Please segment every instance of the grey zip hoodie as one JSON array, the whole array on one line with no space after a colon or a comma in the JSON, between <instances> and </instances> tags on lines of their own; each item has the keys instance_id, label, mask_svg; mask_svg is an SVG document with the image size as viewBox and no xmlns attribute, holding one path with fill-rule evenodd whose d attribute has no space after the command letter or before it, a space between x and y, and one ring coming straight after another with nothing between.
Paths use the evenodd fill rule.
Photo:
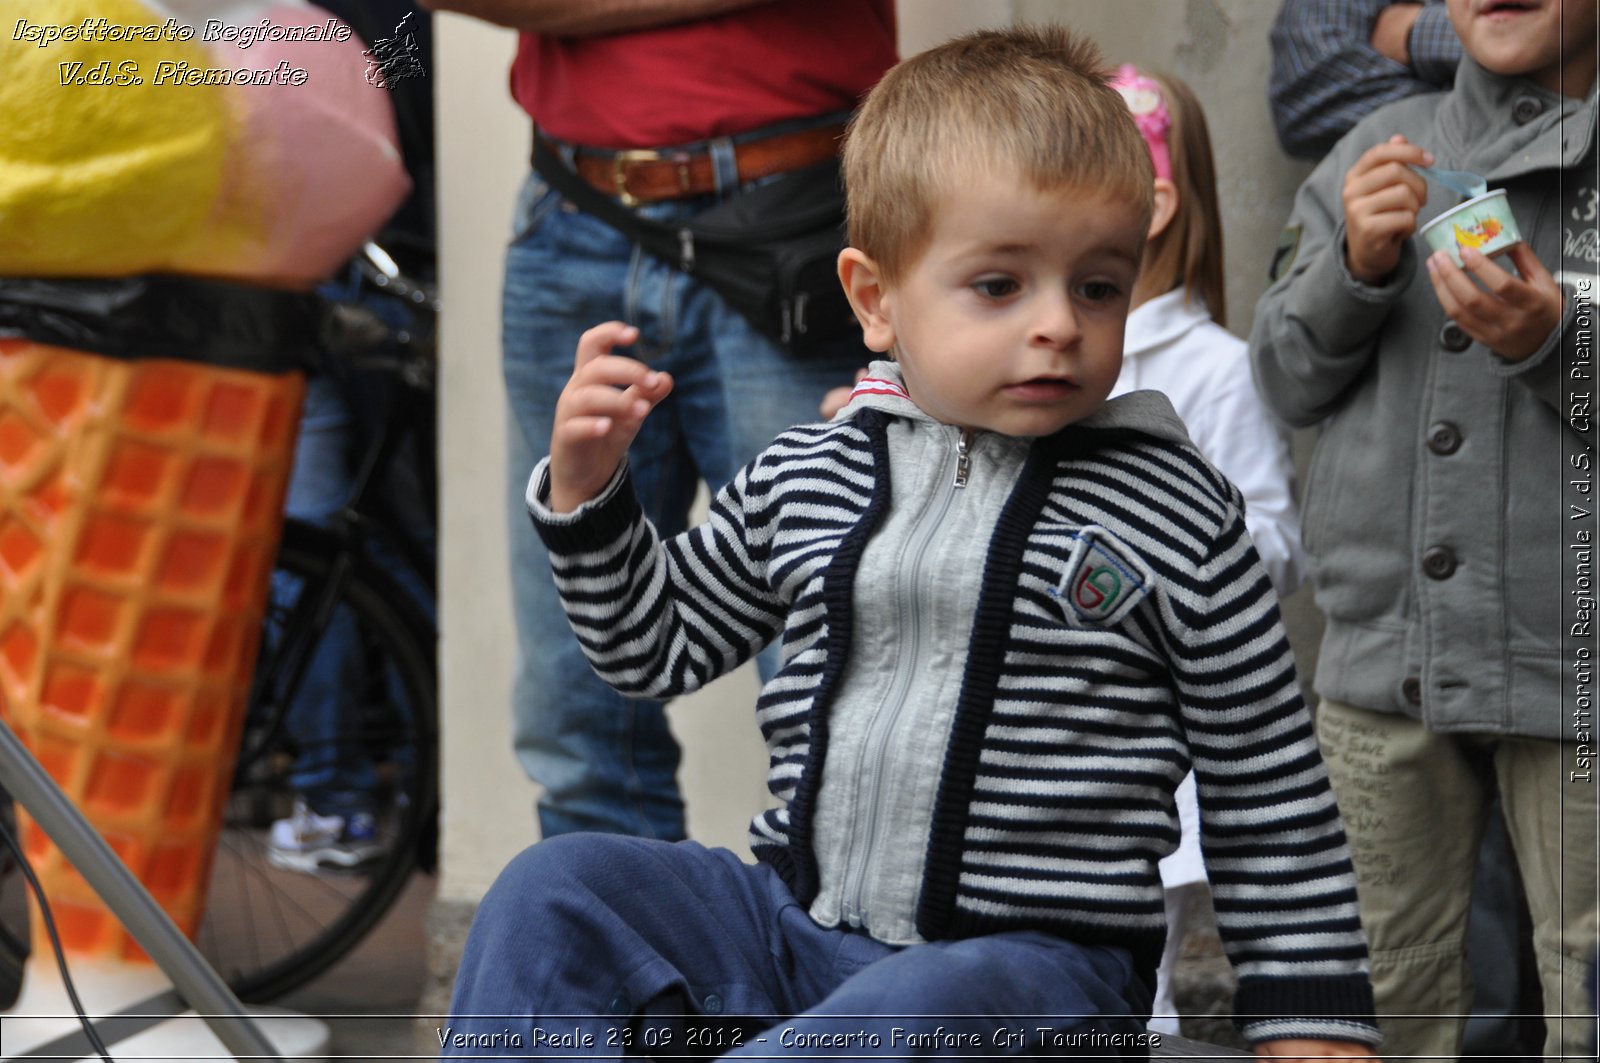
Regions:
<instances>
[{"instance_id":1,"label":"grey zip hoodie","mask_svg":"<svg viewBox=\"0 0 1600 1063\"><path fill-rule=\"evenodd\" d=\"M907 397L896 363L878 360L837 420L848 420L867 408L892 415L887 431L892 501L887 515L863 552L853 599L857 617L846 671L831 714L831 736L818 795L814 839L820 886L809 912L820 925L864 927L874 938L896 946L920 943L915 917L939 779L966 664L971 626L996 522L1027 458L1033 440L941 424ZM1143 390L1109 402L1083 423L1098 427L1127 427L1188 445L1188 434L1164 395Z\"/></svg>"}]
</instances>

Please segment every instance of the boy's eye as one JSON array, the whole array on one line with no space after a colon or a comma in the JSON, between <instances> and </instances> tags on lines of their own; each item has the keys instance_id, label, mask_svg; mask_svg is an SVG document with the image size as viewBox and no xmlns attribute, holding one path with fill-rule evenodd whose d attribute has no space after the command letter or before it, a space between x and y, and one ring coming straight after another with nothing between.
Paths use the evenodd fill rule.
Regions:
<instances>
[{"instance_id":1,"label":"boy's eye","mask_svg":"<svg viewBox=\"0 0 1600 1063\"><path fill-rule=\"evenodd\" d=\"M972 288L982 296L992 299L1001 299L1016 292L1020 287L1013 278L997 276L982 278L973 282Z\"/></svg>"},{"instance_id":2,"label":"boy's eye","mask_svg":"<svg viewBox=\"0 0 1600 1063\"><path fill-rule=\"evenodd\" d=\"M1080 287L1081 294L1087 299L1093 302L1103 302L1117 299L1121 294L1121 288L1116 284L1109 281L1089 281Z\"/></svg>"}]
</instances>

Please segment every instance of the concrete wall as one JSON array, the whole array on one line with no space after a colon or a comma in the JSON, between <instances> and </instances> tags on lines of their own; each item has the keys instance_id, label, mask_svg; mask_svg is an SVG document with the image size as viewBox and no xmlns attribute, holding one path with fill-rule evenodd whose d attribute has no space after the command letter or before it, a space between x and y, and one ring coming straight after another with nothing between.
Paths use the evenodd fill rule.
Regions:
<instances>
[{"instance_id":1,"label":"concrete wall","mask_svg":"<svg viewBox=\"0 0 1600 1063\"><path fill-rule=\"evenodd\" d=\"M500 867L532 838L531 789L511 754L507 712L513 652L510 603L507 593L504 499L504 399L499 373L498 309L503 245L518 181L526 166L527 124L507 95L504 76L514 48L514 35L466 18L440 17L436 24L437 153L442 313L439 438L442 791L441 896L479 898Z\"/></svg>"},{"instance_id":2,"label":"concrete wall","mask_svg":"<svg viewBox=\"0 0 1600 1063\"><path fill-rule=\"evenodd\" d=\"M528 124L507 98L504 75L512 48L512 35L460 17L443 16L437 22L442 281L445 306L441 387L443 829L440 896L447 903L470 908L509 857L536 838L532 808L534 792L511 756L507 707L513 648L504 562L503 401L499 377L498 302L501 251L528 144ZM1173 72L1193 85L1208 109L1218 156L1231 271L1229 298L1235 331L1247 331L1280 225L1303 170L1282 157L1272 136L1264 95L1268 63L1266 32L1277 5L1266 0L900 0L903 51L908 53L970 28L1021 21L1063 21L1096 36L1115 61L1133 61ZM748 712L756 684L747 671L673 707L673 720L687 748L683 777L693 834L702 841L743 849L744 823L764 799L761 748ZM1303 650L1310 639L1303 624L1296 642Z\"/></svg>"}]
</instances>

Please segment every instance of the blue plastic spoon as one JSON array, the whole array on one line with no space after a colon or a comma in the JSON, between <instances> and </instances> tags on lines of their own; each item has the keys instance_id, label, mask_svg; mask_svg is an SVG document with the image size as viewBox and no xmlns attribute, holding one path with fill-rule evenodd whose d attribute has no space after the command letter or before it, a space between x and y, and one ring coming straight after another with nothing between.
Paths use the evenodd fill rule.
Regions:
<instances>
[{"instance_id":1,"label":"blue plastic spoon","mask_svg":"<svg viewBox=\"0 0 1600 1063\"><path fill-rule=\"evenodd\" d=\"M1470 199L1486 194L1488 190L1486 180L1481 176L1473 172L1448 170L1427 167L1415 166L1415 170L1424 176Z\"/></svg>"}]
</instances>

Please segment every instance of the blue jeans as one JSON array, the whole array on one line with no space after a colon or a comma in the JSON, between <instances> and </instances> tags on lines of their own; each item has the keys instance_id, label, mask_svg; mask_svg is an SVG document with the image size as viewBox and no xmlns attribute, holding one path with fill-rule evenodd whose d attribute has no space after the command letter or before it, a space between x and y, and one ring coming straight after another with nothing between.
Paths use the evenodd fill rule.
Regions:
<instances>
[{"instance_id":1,"label":"blue jeans","mask_svg":"<svg viewBox=\"0 0 1600 1063\"><path fill-rule=\"evenodd\" d=\"M707 287L651 256L596 218L579 212L531 174L518 200L513 240L507 252L502 337L509 408L507 487L513 598L520 657L513 693L514 745L526 773L544 788L538 811L542 837L582 830L672 839L685 837L683 805L676 778L680 755L660 702L624 699L599 682L583 656L556 597L546 556L527 516L523 500L530 471L548 449L555 403L570 373L580 333L613 318L639 326L642 338L629 353L674 376L675 390L648 418L628 454L632 480L646 514L665 537L683 530L699 480L716 490L784 428L818 419L818 405L828 388L850 382L869 356L858 341L796 359L762 335ZM707 206L710 197L641 207L657 219L686 217Z\"/></svg>"},{"instance_id":2,"label":"blue jeans","mask_svg":"<svg viewBox=\"0 0 1600 1063\"><path fill-rule=\"evenodd\" d=\"M529 1057L618 1056L623 1048L647 1055L897 1057L930 1054L917 1046L936 1036L944 1054L978 1055L1112 1053L1110 1035L1137 1036L1149 998L1123 949L1081 946L1041 932L1017 931L904 947L887 946L858 931L816 925L770 866L743 864L728 850L621 837L571 836L541 843L523 852L502 874L481 904L464 951L441 1054L444 1058L477 1054ZM687 1018L762 1016L768 1029L739 1036L726 1028L691 1043ZM849 1045L818 1039L851 1034Z\"/></svg>"}]
</instances>

